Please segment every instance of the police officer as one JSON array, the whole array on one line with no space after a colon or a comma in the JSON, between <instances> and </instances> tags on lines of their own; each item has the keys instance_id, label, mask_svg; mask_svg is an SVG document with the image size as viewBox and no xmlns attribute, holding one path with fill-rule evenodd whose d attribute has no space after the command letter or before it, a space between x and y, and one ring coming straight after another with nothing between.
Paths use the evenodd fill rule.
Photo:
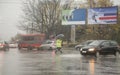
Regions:
<instances>
[{"instance_id":1,"label":"police officer","mask_svg":"<svg viewBox=\"0 0 120 75\"><path fill-rule=\"evenodd\" d=\"M62 40L59 38L57 38L56 43L57 50L56 48L55 53L59 52L58 51L62 53L64 52L61 51L62 45Z\"/></svg>"}]
</instances>

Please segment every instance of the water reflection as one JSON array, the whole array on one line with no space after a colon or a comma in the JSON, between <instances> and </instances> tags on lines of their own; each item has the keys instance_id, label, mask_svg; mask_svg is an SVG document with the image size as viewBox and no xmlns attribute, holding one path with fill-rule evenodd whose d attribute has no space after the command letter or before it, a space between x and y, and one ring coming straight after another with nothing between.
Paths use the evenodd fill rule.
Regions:
<instances>
[{"instance_id":1,"label":"water reflection","mask_svg":"<svg viewBox=\"0 0 120 75\"><path fill-rule=\"evenodd\" d=\"M109 75L107 74L116 75L120 75L120 59L118 59L114 56L107 56L105 57L103 56L97 60L98 63L96 64L100 67L98 68L100 73L103 75Z\"/></svg>"},{"instance_id":2,"label":"water reflection","mask_svg":"<svg viewBox=\"0 0 120 75\"><path fill-rule=\"evenodd\" d=\"M0 71L3 68L4 72L4 75L106 75L110 74L111 75L120 75L120 60L116 59L114 56L106 57L101 57L97 59L98 58L88 56L84 57L78 54L72 52L71 54L67 52L65 53L67 54L55 54L54 51L45 51L47 50L42 51L34 50L30 51L26 50L11 50L7 52L0 52ZM2 61L4 61L4 67L1 65ZM14 72L15 70L16 72L16 73ZM10 68L13 67L15 68ZM3 75L2 73L1 75Z\"/></svg>"},{"instance_id":3,"label":"water reflection","mask_svg":"<svg viewBox=\"0 0 120 75\"><path fill-rule=\"evenodd\" d=\"M107 74L116 75L120 75L120 63L119 65L120 61L120 60L116 58L113 56L108 56L104 57L106 56L102 56L99 58L88 57L84 58L84 62L83 62L84 64L86 60L86 66L87 64L87 60L89 64L89 70L88 68L89 74L90 75L97 75L95 74L104 75L109 75Z\"/></svg>"},{"instance_id":4,"label":"water reflection","mask_svg":"<svg viewBox=\"0 0 120 75\"><path fill-rule=\"evenodd\" d=\"M4 53L4 51L0 51L0 75L2 75L2 71L3 65Z\"/></svg>"},{"instance_id":5,"label":"water reflection","mask_svg":"<svg viewBox=\"0 0 120 75\"><path fill-rule=\"evenodd\" d=\"M52 75L66 75L65 70L66 72L66 65L64 65L64 63L62 62L64 62L61 57L61 54L57 53L59 54L55 54L55 51L53 49L52 54L52 59L53 57L52 62L53 62L52 66L53 66L50 71L54 74Z\"/></svg>"},{"instance_id":6,"label":"water reflection","mask_svg":"<svg viewBox=\"0 0 120 75\"><path fill-rule=\"evenodd\" d=\"M89 61L89 65L90 75L96 75L94 74L95 72L95 60L94 59L90 59Z\"/></svg>"}]
</instances>

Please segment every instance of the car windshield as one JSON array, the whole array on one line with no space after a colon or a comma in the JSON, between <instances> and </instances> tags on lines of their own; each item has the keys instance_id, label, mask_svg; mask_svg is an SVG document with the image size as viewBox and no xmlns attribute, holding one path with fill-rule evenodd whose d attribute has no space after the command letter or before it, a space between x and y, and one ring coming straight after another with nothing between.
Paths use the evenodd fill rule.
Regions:
<instances>
[{"instance_id":1,"label":"car windshield","mask_svg":"<svg viewBox=\"0 0 120 75\"><path fill-rule=\"evenodd\" d=\"M82 44L80 45L87 45L91 43L92 41L93 40L89 40L85 42L80 43Z\"/></svg>"},{"instance_id":2,"label":"car windshield","mask_svg":"<svg viewBox=\"0 0 120 75\"><path fill-rule=\"evenodd\" d=\"M98 46L101 42L97 40L95 41L94 41L88 45Z\"/></svg>"}]
</instances>

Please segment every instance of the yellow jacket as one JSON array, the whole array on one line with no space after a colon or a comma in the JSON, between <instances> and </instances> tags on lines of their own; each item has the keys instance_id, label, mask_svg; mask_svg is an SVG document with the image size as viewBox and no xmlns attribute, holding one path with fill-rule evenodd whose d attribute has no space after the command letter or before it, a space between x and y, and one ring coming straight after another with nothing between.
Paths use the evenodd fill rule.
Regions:
<instances>
[{"instance_id":1,"label":"yellow jacket","mask_svg":"<svg viewBox=\"0 0 120 75\"><path fill-rule=\"evenodd\" d=\"M56 42L56 47L62 47L62 40L61 39L57 39Z\"/></svg>"}]
</instances>

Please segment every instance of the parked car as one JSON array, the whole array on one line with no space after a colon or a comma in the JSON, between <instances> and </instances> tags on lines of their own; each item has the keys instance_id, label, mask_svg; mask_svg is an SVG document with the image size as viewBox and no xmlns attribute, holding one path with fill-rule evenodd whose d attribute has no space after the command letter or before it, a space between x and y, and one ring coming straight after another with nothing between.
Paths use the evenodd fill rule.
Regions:
<instances>
[{"instance_id":1,"label":"parked car","mask_svg":"<svg viewBox=\"0 0 120 75\"><path fill-rule=\"evenodd\" d=\"M0 41L0 50L9 50L9 46L7 42L5 41Z\"/></svg>"},{"instance_id":2,"label":"parked car","mask_svg":"<svg viewBox=\"0 0 120 75\"><path fill-rule=\"evenodd\" d=\"M56 49L55 41L53 40L45 40L47 41L43 42L39 48L39 50L51 50Z\"/></svg>"},{"instance_id":3,"label":"parked car","mask_svg":"<svg viewBox=\"0 0 120 75\"><path fill-rule=\"evenodd\" d=\"M93 55L97 57L99 57L99 55L112 55L119 56L120 50L120 48L117 42L116 41L108 40L96 40L94 41L88 45L81 48L80 53L81 51L81 55Z\"/></svg>"},{"instance_id":4,"label":"parked car","mask_svg":"<svg viewBox=\"0 0 120 75\"><path fill-rule=\"evenodd\" d=\"M85 41L75 46L75 49L78 50L79 50L83 47L91 43L92 42L94 41L92 40L88 40L86 41Z\"/></svg>"},{"instance_id":5,"label":"parked car","mask_svg":"<svg viewBox=\"0 0 120 75\"><path fill-rule=\"evenodd\" d=\"M18 44L16 43L9 43L9 48L17 48L18 46Z\"/></svg>"}]
</instances>

